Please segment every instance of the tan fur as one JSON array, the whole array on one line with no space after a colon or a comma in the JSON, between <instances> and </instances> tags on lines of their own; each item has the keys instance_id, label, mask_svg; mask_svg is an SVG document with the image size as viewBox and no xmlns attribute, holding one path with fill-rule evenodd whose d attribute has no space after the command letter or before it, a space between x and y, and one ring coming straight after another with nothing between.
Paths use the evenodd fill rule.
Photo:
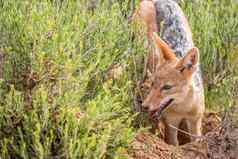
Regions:
<instances>
[{"instance_id":1,"label":"tan fur","mask_svg":"<svg viewBox=\"0 0 238 159\"><path fill-rule=\"evenodd\" d=\"M153 35L155 30L156 29L150 28L156 24L154 16L155 16L155 11L151 11L152 7L153 1L145 1L147 0L141 2L140 7L140 14L143 21L147 23L148 33L147 35L150 42L149 45L153 45L153 42L155 43L157 48L152 51L150 49L150 53L158 55L158 60L156 64L156 69L152 74L150 78L151 83L151 87L150 91L148 95L143 103L143 107L147 109L150 112L155 112L159 110L171 100L172 101L165 110L162 111L161 118L165 125L165 139L168 144L178 145L177 136L177 130L172 127L178 128L182 120L186 120L189 124L189 129L190 133L194 135L201 136L201 123L203 115L205 109L204 102L204 98L203 94L195 87L193 75L196 70L199 63L199 52L197 48L193 48L189 50L185 57L181 59L177 59L173 51L169 47L162 39L157 36L155 36L153 41ZM194 137L190 139L195 140Z\"/></svg>"},{"instance_id":2,"label":"tan fur","mask_svg":"<svg viewBox=\"0 0 238 159\"><path fill-rule=\"evenodd\" d=\"M157 65L159 60L159 56L153 46L153 33L159 31L159 29L156 23L156 10L154 4L154 2L149 0L145 0L140 3L135 15L133 16L142 20L142 21L146 26L147 29L148 45L149 54L148 55L147 66L146 66L151 73L155 71Z\"/></svg>"}]
</instances>

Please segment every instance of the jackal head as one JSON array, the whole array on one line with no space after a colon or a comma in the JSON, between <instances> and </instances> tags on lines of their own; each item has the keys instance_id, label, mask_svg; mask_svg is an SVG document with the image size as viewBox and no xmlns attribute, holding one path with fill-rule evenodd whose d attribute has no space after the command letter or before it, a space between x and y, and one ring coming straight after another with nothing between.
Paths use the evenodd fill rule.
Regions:
<instances>
[{"instance_id":1,"label":"jackal head","mask_svg":"<svg viewBox=\"0 0 238 159\"><path fill-rule=\"evenodd\" d=\"M199 55L198 49L194 48L190 49L187 53L182 59L178 59L172 49L159 37L156 34L154 37L154 41L156 45L156 49L159 51L159 62L156 67L156 71L151 75L150 80L151 85L149 93L146 98L142 105L144 108L150 112L162 113L163 110L169 106L175 106L185 101L185 99L188 95L191 85L192 76L195 71L197 67Z\"/></svg>"}]
</instances>

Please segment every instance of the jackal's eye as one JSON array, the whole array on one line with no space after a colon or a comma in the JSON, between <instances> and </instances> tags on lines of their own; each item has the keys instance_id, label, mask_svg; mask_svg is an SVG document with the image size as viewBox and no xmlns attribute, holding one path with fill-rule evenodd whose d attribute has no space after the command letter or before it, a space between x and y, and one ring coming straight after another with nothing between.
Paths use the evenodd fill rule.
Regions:
<instances>
[{"instance_id":1,"label":"jackal's eye","mask_svg":"<svg viewBox=\"0 0 238 159\"><path fill-rule=\"evenodd\" d=\"M168 90L172 88L174 86L170 85L165 85L160 89L163 90Z\"/></svg>"}]
</instances>

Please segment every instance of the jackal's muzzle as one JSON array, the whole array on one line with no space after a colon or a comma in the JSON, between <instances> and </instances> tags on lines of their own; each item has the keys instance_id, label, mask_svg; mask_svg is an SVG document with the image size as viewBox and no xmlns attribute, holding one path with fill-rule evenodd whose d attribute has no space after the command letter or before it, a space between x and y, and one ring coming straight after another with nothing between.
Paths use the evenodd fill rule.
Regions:
<instances>
[{"instance_id":1,"label":"jackal's muzzle","mask_svg":"<svg viewBox=\"0 0 238 159\"><path fill-rule=\"evenodd\" d=\"M169 99L164 102L160 103L158 107L156 108L158 109L150 109L151 106L149 104L145 103L142 104L143 108L151 114L153 118L160 118L161 114L169 107L174 100L174 98L171 98Z\"/></svg>"}]
</instances>

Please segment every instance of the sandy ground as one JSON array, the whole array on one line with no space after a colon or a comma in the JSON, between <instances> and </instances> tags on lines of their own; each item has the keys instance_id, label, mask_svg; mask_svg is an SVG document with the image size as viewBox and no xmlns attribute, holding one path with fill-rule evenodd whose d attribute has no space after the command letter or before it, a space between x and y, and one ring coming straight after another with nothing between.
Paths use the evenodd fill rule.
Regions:
<instances>
[{"instance_id":1,"label":"sandy ground","mask_svg":"<svg viewBox=\"0 0 238 159\"><path fill-rule=\"evenodd\" d=\"M221 115L217 113L206 113L203 122L203 136L200 141L196 142L188 143L177 147L169 145L164 142L162 138L160 138L153 134L149 132L142 132L138 134L131 144L131 148L128 151L130 157L134 159L238 159L238 126L237 122L238 120L237 116L231 115L234 113L228 113L228 112Z\"/></svg>"}]
</instances>

